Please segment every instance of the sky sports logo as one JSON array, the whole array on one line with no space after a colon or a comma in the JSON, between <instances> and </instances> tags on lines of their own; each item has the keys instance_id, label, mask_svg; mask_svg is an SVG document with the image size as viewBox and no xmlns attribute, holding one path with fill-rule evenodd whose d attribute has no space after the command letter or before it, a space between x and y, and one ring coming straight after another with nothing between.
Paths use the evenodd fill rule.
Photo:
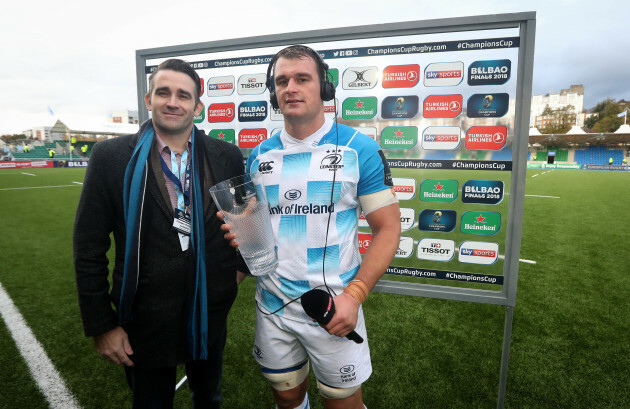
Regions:
<instances>
[{"instance_id":1,"label":"sky sports logo","mask_svg":"<svg viewBox=\"0 0 630 409\"><path fill-rule=\"evenodd\" d=\"M498 243L481 242L473 241L465 241L461 243L459 250L459 261L464 263L488 265L494 264L497 261L499 253L499 247Z\"/></svg>"},{"instance_id":2,"label":"sky sports logo","mask_svg":"<svg viewBox=\"0 0 630 409\"><path fill-rule=\"evenodd\" d=\"M460 145L461 137L461 131L460 127L454 126L432 126L425 129L422 136L422 148L429 150L451 150L455 149Z\"/></svg>"},{"instance_id":3,"label":"sky sports logo","mask_svg":"<svg viewBox=\"0 0 630 409\"><path fill-rule=\"evenodd\" d=\"M434 63L430 64L425 68L424 85L428 87L449 86L454 86L458 85L462 82L464 74L464 66L463 62L448 62L446 63Z\"/></svg>"},{"instance_id":4,"label":"sky sports logo","mask_svg":"<svg viewBox=\"0 0 630 409\"><path fill-rule=\"evenodd\" d=\"M423 116L426 118L454 118L460 115L462 108L463 97L459 94L452 94L450 95L431 95L426 97L423 104Z\"/></svg>"},{"instance_id":5,"label":"sky sports logo","mask_svg":"<svg viewBox=\"0 0 630 409\"><path fill-rule=\"evenodd\" d=\"M412 178L393 178L394 190L399 200L408 200L412 199L415 195L416 187L416 180Z\"/></svg>"},{"instance_id":6,"label":"sky sports logo","mask_svg":"<svg viewBox=\"0 0 630 409\"><path fill-rule=\"evenodd\" d=\"M383 77L382 88L408 88L413 87L418 83L419 79L420 68L418 64L410 64L408 65L394 65L386 67L383 72Z\"/></svg>"},{"instance_id":7,"label":"sky sports logo","mask_svg":"<svg viewBox=\"0 0 630 409\"><path fill-rule=\"evenodd\" d=\"M208 87L207 96L209 97L228 96L233 94L234 90L234 86L235 80L234 76L223 76L211 77L208 81Z\"/></svg>"},{"instance_id":8,"label":"sky sports logo","mask_svg":"<svg viewBox=\"0 0 630 409\"><path fill-rule=\"evenodd\" d=\"M507 139L507 127L503 126L473 126L467 131L465 145L466 149L471 150L500 150L506 145Z\"/></svg>"}]
</instances>

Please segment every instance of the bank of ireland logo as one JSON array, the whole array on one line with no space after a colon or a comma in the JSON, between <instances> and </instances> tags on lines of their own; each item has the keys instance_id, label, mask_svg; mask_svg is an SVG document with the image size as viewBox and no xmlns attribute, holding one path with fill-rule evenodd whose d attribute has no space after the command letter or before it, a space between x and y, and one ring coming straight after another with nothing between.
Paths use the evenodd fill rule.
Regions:
<instances>
[{"instance_id":1,"label":"bank of ireland logo","mask_svg":"<svg viewBox=\"0 0 630 409\"><path fill-rule=\"evenodd\" d=\"M462 201L463 203L496 205L502 201L504 196L504 184L502 181L482 180L470 180L465 182L462 188Z\"/></svg>"},{"instance_id":2,"label":"bank of ireland logo","mask_svg":"<svg viewBox=\"0 0 630 409\"><path fill-rule=\"evenodd\" d=\"M368 97L355 97L347 98L343 101L342 108L342 117L349 120L356 119L371 119L377 114L377 97L366 96Z\"/></svg>"},{"instance_id":3,"label":"bank of ireland logo","mask_svg":"<svg viewBox=\"0 0 630 409\"><path fill-rule=\"evenodd\" d=\"M221 140L234 144L236 144L235 130L233 129L214 129L210 131L209 136L214 138L217 139Z\"/></svg>"},{"instance_id":4,"label":"bank of ireland logo","mask_svg":"<svg viewBox=\"0 0 630 409\"><path fill-rule=\"evenodd\" d=\"M399 245L394 257L397 258L409 258L413 254L413 250L414 244L413 238L409 237L401 237L400 240Z\"/></svg>"},{"instance_id":5,"label":"bank of ireland logo","mask_svg":"<svg viewBox=\"0 0 630 409\"><path fill-rule=\"evenodd\" d=\"M426 179L421 183L420 190L420 200L427 202L436 202L447 203L452 202L457 199L459 187L458 181L445 179Z\"/></svg>"},{"instance_id":6,"label":"bank of ireland logo","mask_svg":"<svg viewBox=\"0 0 630 409\"><path fill-rule=\"evenodd\" d=\"M506 145L507 139L507 127L503 126L472 126L467 132L465 146L467 150L500 150Z\"/></svg>"},{"instance_id":7,"label":"bank of ireland logo","mask_svg":"<svg viewBox=\"0 0 630 409\"><path fill-rule=\"evenodd\" d=\"M392 65L385 68L383 72L383 80L382 84L383 88L406 88L413 87L418 83L420 68L418 64L411 64L407 65Z\"/></svg>"},{"instance_id":8,"label":"bank of ireland logo","mask_svg":"<svg viewBox=\"0 0 630 409\"><path fill-rule=\"evenodd\" d=\"M360 254L363 255L366 253L371 243L372 238L372 234L367 234L359 233L358 235L359 247Z\"/></svg>"},{"instance_id":9,"label":"bank of ireland logo","mask_svg":"<svg viewBox=\"0 0 630 409\"><path fill-rule=\"evenodd\" d=\"M460 244L458 261L465 263L488 265L494 264L497 261L499 253L499 247L498 243L471 241L465 241Z\"/></svg>"},{"instance_id":10,"label":"bank of ireland logo","mask_svg":"<svg viewBox=\"0 0 630 409\"><path fill-rule=\"evenodd\" d=\"M240 76L237 85L237 90L238 94L242 95L246 95L261 94L266 90L266 73L259 73L257 74L247 74Z\"/></svg>"},{"instance_id":11,"label":"bank of ireland logo","mask_svg":"<svg viewBox=\"0 0 630 409\"><path fill-rule=\"evenodd\" d=\"M378 78L378 70L376 66L368 66L364 67L351 67L345 70L343 74L342 83L343 89L352 90L370 89L376 86Z\"/></svg>"},{"instance_id":12,"label":"bank of ireland logo","mask_svg":"<svg viewBox=\"0 0 630 409\"><path fill-rule=\"evenodd\" d=\"M461 94L454 94L450 95L431 95L425 98L423 106L423 116L426 118L455 118L461 114L463 98Z\"/></svg>"},{"instance_id":13,"label":"bank of ireland logo","mask_svg":"<svg viewBox=\"0 0 630 409\"><path fill-rule=\"evenodd\" d=\"M242 129L239 133L239 141L238 145L240 148L247 149L255 148L258 144L267 139L267 128L256 128L254 129Z\"/></svg>"},{"instance_id":14,"label":"bank of ireland logo","mask_svg":"<svg viewBox=\"0 0 630 409\"><path fill-rule=\"evenodd\" d=\"M381 104L381 116L385 119L394 119L413 118L419 113L419 97L415 95L407 95L405 96L392 96L384 98Z\"/></svg>"},{"instance_id":15,"label":"bank of ireland logo","mask_svg":"<svg viewBox=\"0 0 630 409\"><path fill-rule=\"evenodd\" d=\"M483 235L494 235L500 231L501 217L500 213L494 212L472 211L467 211L461 217L460 229L462 233Z\"/></svg>"},{"instance_id":16,"label":"bank of ireland logo","mask_svg":"<svg viewBox=\"0 0 630 409\"><path fill-rule=\"evenodd\" d=\"M477 118L500 117L504 116L507 112L509 107L509 95L506 93L495 93L493 94L474 94L468 99L467 106L467 116L471 118Z\"/></svg>"},{"instance_id":17,"label":"bank of ireland logo","mask_svg":"<svg viewBox=\"0 0 630 409\"><path fill-rule=\"evenodd\" d=\"M462 82L464 75L464 66L463 62L445 62L443 63L434 63L430 64L425 68L424 79L424 85L428 87L445 86L456 86Z\"/></svg>"},{"instance_id":18,"label":"bank of ireland logo","mask_svg":"<svg viewBox=\"0 0 630 409\"><path fill-rule=\"evenodd\" d=\"M498 60L486 60L476 61L469 65L468 70L468 85L474 86L481 85L500 85L504 84L509 80L511 73L511 61L508 59L502 59Z\"/></svg>"},{"instance_id":19,"label":"bank of ireland logo","mask_svg":"<svg viewBox=\"0 0 630 409\"><path fill-rule=\"evenodd\" d=\"M399 200L408 200L412 199L415 195L416 187L416 180L412 178L393 178L393 184L394 190Z\"/></svg>"},{"instance_id":20,"label":"bank of ireland logo","mask_svg":"<svg viewBox=\"0 0 630 409\"><path fill-rule=\"evenodd\" d=\"M262 121L266 119L267 115L267 101L246 101L241 103L240 103L238 108L239 116L238 121L243 122Z\"/></svg>"},{"instance_id":21,"label":"bank of ireland logo","mask_svg":"<svg viewBox=\"0 0 630 409\"><path fill-rule=\"evenodd\" d=\"M230 75L231 76L223 76L211 77L208 81L208 87L207 96L212 97L223 96L227 96L231 95L234 91L235 77Z\"/></svg>"},{"instance_id":22,"label":"bank of ireland logo","mask_svg":"<svg viewBox=\"0 0 630 409\"><path fill-rule=\"evenodd\" d=\"M391 126L384 128L381 134L381 147L384 149L410 149L416 146L418 138L418 129L414 126Z\"/></svg>"},{"instance_id":23,"label":"bank of ireland logo","mask_svg":"<svg viewBox=\"0 0 630 409\"><path fill-rule=\"evenodd\" d=\"M202 109L199 115L195 115L193 118L195 124L203 123L205 119L205 109Z\"/></svg>"},{"instance_id":24,"label":"bank of ireland logo","mask_svg":"<svg viewBox=\"0 0 630 409\"><path fill-rule=\"evenodd\" d=\"M433 126L425 128L422 134L422 148L426 150L454 150L460 145L461 137L461 128L456 126Z\"/></svg>"},{"instance_id":25,"label":"bank of ireland logo","mask_svg":"<svg viewBox=\"0 0 630 409\"><path fill-rule=\"evenodd\" d=\"M400 208L401 218L400 216L401 222L401 230L404 231L408 230L412 228L415 220L415 210L411 208Z\"/></svg>"},{"instance_id":26,"label":"bank of ireland logo","mask_svg":"<svg viewBox=\"0 0 630 409\"><path fill-rule=\"evenodd\" d=\"M419 214L418 221L418 228L423 231L442 232L450 232L455 229L457 215L455 210L435 209L425 209Z\"/></svg>"},{"instance_id":27,"label":"bank of ireland logo","mask_svg":"<svg viewBox=\"0 0 630 409\"><path fill-rule=\"evenodd\" d=\"M210 104L208 108L208 123L226 122L230 122L234 119L235 115L235 107L234 103L218 103L214 104Z\"/></svg>"},{"instance_id":28,"label":"bank of ireland logo","mask_svg":"<svg viewBox=\"0 0 630 409\"><path fill-rule=\"evenodd\" d=\"M455 242L452 240L445 240L428 238L424 238L418 242L417 258L423 260L440 261L445 262L453 259L455 252Z\"/></svg>"}]
</instances>

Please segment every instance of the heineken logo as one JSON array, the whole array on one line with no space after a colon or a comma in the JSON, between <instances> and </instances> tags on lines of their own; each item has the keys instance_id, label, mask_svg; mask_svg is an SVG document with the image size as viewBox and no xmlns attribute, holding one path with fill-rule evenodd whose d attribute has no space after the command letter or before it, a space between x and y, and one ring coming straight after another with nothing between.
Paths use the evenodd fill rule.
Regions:
<instances>
[{"instance_id":1,"label":"heineken logo","mask_svg":"<svg viewBox=\"0 0 630 409\"><path fill-rule=\"evenodd\" d=\"M384 128L381 134L381 147L384 149L408 149L412 148L417 144L418 138L418 129L414 126L401 126L391 127L392 126Z\"/></svg>"},{"instance_id":2,"label":"heineken logo","mask_svg":"<svg viewBox=\"0 0 630 409\"><path fill-rule=\"evenodd\" d=\"M484 235L494 235L500 230L501 218L501 214L496 212L474 211L467 211L461 217L461 221L460 225L462 233Z\"/></svg>"},{"instance_id":3,"label":"heineken logo","mask_svg":"<svg viewBox=\"0 0 630 409\"><path fill-rule=\"evenodd\" d=\"M199 115L195 115L193 118L194 123L196 124L203 123L205 119L205 109L202 109Z\"/></svg>"},{"instance_id":4,"label":"heineken logo","mask_svg":"<svg viewBox=\"0 0 630 409\"><path fill-rule=\"evenodd\" d=\"M233 129L214 129L210 131L209 136L213 138L225 141L234 144L236 143L235 130Z\"/></svg>"},{"instance_id":5,"label":"heineken logo","mask_svg":"<svg viewBox=\"0 0 630 409\"><path fill-rule=\"evenodd\" d=\"M345 119L371 119L377 114L377 97L352 97L344 100L342 106L342 117Z\"/></svg>"},{"instance_id":6,"label":"heineken logo","mask_svg":"<svg viewBox=\"0 0 630 409\"><path fill-rule=\"evenodd\" d=\"M428 179L423 181L420 187L420 200L428 202L436 202L447 203L452 202L457 199L459 186L458 185L458 181L454 180L436 179Z\"/></svg>"}]
</instances>

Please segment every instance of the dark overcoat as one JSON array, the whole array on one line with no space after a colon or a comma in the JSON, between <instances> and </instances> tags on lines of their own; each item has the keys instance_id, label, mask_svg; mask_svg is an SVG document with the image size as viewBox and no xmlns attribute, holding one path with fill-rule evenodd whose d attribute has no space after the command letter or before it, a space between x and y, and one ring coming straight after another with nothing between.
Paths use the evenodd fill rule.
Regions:
<instances>
[{"instance_id":1,"label":"dark overcoat","mask_svg":"<svg viewBox=\"0 0 630 409\"><path fill-rule=\"evenodd\" d=\"M125 325L134 353L131 358L138 367L160 367L177 365L191 359L187 349L186 332L189 294L193 284L188 272L191 251L181 251L178 235L172 228L174 212L168 195L155 141L149 159L140 243L140 270L137 291L132 311L133 320ZM119 303L124 269L125 233L123 202L124 173L140 135L150 124L150 120L143 124L138 133L100 142L94 145L86 174L74 226L74 261L80 311L86 336L100 335L118 326L117 307ZM223 237L224 233L220 229L221 222L216 216L217 210L207 189L216 183L244 173L242 154L236 146L207 136L203 131L196 130L195 137L200 142L205 154L203 167L204 181L203 192L206 256L209 339L208 346L223 333L228 312L237 294L236 269L245 268L242 259ZM115 255L110 287L108 251L111 245L111 233L115 243Z\"/></svg>"}]
</instances>

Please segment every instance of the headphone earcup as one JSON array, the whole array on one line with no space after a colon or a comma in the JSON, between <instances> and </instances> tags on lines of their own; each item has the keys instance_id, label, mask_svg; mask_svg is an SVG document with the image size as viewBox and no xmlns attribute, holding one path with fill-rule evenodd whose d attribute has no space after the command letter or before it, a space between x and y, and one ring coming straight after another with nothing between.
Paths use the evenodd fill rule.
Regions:
<instances>
[{"instance_id":1,"label":"headphone earcup","mask_svg":"<svg viewBox=\"0 0 630 409\"><path fill-rule=\"evenodd\" d=\"M324 101L329 101L334 99L336 91L333 83L329 81L323 81L321 84L321 99Z\"/></svg>"},{"instance_id":2,"label":"headphone earcup","mask_svg":"<svg viewBox=\"0 0 630 409\"><path fill-rule=\"evenodd\" d=\"M270 69L268 69L266 84L267 87L269 91L269 97L271 106L275 109L279 109L279 106L275 90L275 84L274 86L273 76L270 76Z\"/></svg>"}]
</instances>

